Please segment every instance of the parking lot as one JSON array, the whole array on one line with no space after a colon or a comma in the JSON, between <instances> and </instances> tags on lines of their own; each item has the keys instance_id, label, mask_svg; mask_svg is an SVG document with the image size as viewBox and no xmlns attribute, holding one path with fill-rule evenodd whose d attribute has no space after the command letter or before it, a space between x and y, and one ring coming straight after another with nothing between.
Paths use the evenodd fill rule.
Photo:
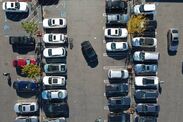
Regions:
<instances>
[{"instance_id":1,"label":"parking lot","mask_svg":"<svg viewBox=\"0 0 183 122\"><path fill-rule=\"evenodd\" d=\"M127 68L127 61L126 57L119 59L117 55L110 57L106 54L104 34L105 24L105 2L98 0L60 0L56 5L44 5L43 8L44 17L66 17L68 25L67 26L67 33L73 45L69 45L67 49L68 54L67 59L68 76L67 82L69 114L68 122L93 122L100 117L104 120L107 120L108 108L106 107L107 103L107 100L104 94L105 90L104 86L108 82L107 71L111 68ZM162 86L162 92L157 102L160 104L160 111L158 119L158 122L179 122L183 121L183 117L180 116L183 111L182 106L182 94L181 96L182 88L182 55L181 53L183 49L182 39L183 35L182 12L183 3L172 3L157 2L157 13L156 17L158 24L156 37L158 41L158 47L157 49L160 53L160 60L158 66L158 76L164 83ZM13 80L21 77L16 74L15 68L12 65L12 61L18 54L13 52L8 39L9 35L15 35L26 34L21 28L19 22L13 22L7 19L3 11L0 12L2 23L0 23L2 28L0 37L1 37L0 53L1 65L0 74L4 72L10 72ZM0 87L1 90L0 95L1 102L0 103L1 108L0 113L1 121L6 122L14 121L16 115L13 109L14 104L18 101L24 99L24 98L16 96L16 92L11 86L10 88L4 76L1 75L0 80L1 80ZM174 56L170 56L167 51L167 32L170 27L176 27L179 29L180 37L180 41L177 54ZM98 56L98 65L94 68L89 67L81 51L81 43L86 40L90 41ZM40 27L42 27L42 23L40 15L40 11L34 19L39 23ZM32 97L26 100L33 100L36 98ZM32 52L29 52L30 55L34 54L33 50ZM44 113L39 114L44 117Z\"/></svg>"}]
</instances>

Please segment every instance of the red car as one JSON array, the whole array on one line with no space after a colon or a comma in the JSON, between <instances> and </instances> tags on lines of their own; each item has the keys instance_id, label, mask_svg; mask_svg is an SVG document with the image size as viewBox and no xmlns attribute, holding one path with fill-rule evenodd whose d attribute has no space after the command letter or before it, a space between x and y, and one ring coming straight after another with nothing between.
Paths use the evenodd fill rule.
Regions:
<instances>
[{"instance_id":1,"label":"red car","mask_svg":"<svg viewBox=\"0 0 183 122\"><path fill-rule=\"evenodd\" d=\"M20 67L21 68L25 66L26 65L32 64L36 65L36 59L34 58L18 58L15 60L13 60L13 66L16 67Z\"/></svg>"}]
</instances>

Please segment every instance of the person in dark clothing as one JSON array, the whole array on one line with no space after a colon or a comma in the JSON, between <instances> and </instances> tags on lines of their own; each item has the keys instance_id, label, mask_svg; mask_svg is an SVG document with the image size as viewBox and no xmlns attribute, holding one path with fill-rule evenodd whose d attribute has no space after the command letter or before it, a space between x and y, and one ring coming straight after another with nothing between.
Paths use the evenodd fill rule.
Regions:
<instances>
[{"instance_id":1,"label":"person in dark clothing","mask_svg":"<svg viewBox=\"0 0 183 122\"><path fill-rule=\"evenodd\" d=\"M11 79L10 73L3 73L3 75L7 77L8 85L11 87L12 84Z\"/></svg>"}]
</instances>

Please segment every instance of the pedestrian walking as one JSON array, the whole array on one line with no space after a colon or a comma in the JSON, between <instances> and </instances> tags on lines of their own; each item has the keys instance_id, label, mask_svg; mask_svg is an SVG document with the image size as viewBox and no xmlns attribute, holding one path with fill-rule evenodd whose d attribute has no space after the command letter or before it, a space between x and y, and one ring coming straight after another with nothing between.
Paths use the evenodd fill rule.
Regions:
<instances>
[{"instance_id":1,"label":"pedestrian walking","mask_svg":"<svg viewBox=\"0 0 183 122\"><path fill-rule=\"evenodd\" d=\"M6 73L6 72L2 74L5 76L11 75L9 74L11 73Z\"/></svg>"},{"instance_id":2,"label":"pedestrian walking","mask_svg":"<svg viewBox=\"0 0 183 122\"><path fill-rule=\"evenodd\" d=\"M7 77L8 85L11 87L12 84L11 79L10 73L3 73L3 75Z\"/></svg>"}]
</instances>

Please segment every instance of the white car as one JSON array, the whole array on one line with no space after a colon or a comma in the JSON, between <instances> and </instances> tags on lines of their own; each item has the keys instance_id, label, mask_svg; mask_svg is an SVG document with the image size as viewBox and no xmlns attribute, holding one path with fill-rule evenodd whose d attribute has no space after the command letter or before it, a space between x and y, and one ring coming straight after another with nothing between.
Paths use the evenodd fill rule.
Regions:
<instances>
[{"instance_id":1,"label":"white car","mask_svg":"<svg viewBox=\"0 0 183 122\"><path fill-rule=\"evenodd\" d=\"M107 42L106 45L106 50L109 51L127 51L128 49L128 43L126 42Z\"/></svg>"},{"instance_id":2,"label":"white car","mask_svg":"<svg viewBox=\"0 0 183 122\"><path fill-rule=\"evenodd\" d=\"M64 76L44 76L43 79L43 84L46 86L52 86L50 87L56 86L54 87L59 86L65 86L66 84L66 80Z\"/></svg>"},{"instance_id":3,"label":"white car","mask_svg":"<svg viewBox=\"0 0 183 122\"><path fill-rule=\"evenodd\" d=\"M65 90L44 90L42 93L42 98L45 100L60 99L65 99L67 96L67 91Z\"/></svg>"},{"instance_id":4,"label":"white car","mask_svg":"<svg viewBox=\"0 0 183 122\"><path fill-rule=\"evenodd\" d=\"M47 32L45 35L44 33L43 40L45 43L56 44L64 44L67 40L67 35L63 34L50 33L48 34Z\"/></svg>"},{"instance_id":5,"label":"white car","mask_svg":"<svg viewBox=\"0 0 183 122\"><path fill-rule=\"evenodd\" d=\"M2 7L4 11L9 12L28 12L28 6L27 2L3 2Z\"/></svg>"},{"instance_id":6,"label":"white car","mask_svg":"<svg viewBox=\"0 0 183 122\"><path fill-rule=\"evenodd\" d=\"M20 116L16 117L16 118L14 122L39 122L39 118L36 116Z\"/></svg>"},{"instance_id":7,"label":"white car","mask_svg":"<svg viewBox=\"0 0 183 122\"><path fill-rule=\"evenodd\" d=\"M128 34L128 32L126 28L106 28L104 33L105 35L105 37L110 38L127 38Z\"/></svg>"},{"instance_id":8,"label":"white car","mask_svg":"<svg viewBox=\"0 0 183 122\"><path fill-rule=\"evenodd\" d=\"M108 78L111 79L127 79L129 77L129 73L128 70L124 69L109 69L108 72Z\"/></svg>"},{"instance_id":9,"label":"white car","mask_svg":"<svg viewBox=\"0 0 183 122\"><path fill-rule=\"evenodd\" d=\"M45 18L43 21L43 27L46 28L65 28L66 26L66 19L64 18Z\"/></svg>"},{"instance_id":10,"label":"white car","mask_svg":"<svg viewBox=\"0 0 183 122\"><path fill-rule=\"evenodd\" d=\"M18 102L20 103L16 103L14 106L14 111L17 113L24 114L37 112L38 110L38 104L35 102Z\"/></svg>"},{"instance_id":11,"label":"white car","mask_svg":"<svg viewBox=\"0 0 183 122\"><path fill-rule=\"evenodd\" d=\"M45 48L43 51L43 56L46 58L59 58L67 56L66 55L66 49L64 47L61 47L57 48Z\"/></svg>"},{"instance_id":12,"label":"white car","mask_svg":"<svg viewBox=\"0 0 183 122\"><path fill-rule=\"evenodd\" d=\"M66 122L66 119L63 117L59 117L61 118L48 118L43 120L43 122Z\"/></svg>"},{"instance_id":13,"label":"white car","mask_svg":"<svg viewBox=\"0 0 183 122\"><path fill-rule=\"evenodd\" d=\"M137 76L139 77L135 77L135 87L140 88L145 88L154 89L152 88L158 89L160 82L159 83L159 78L156 76Z\"/></svg>"},{"instance_id":14,"label":"white car","mask_svg":"<svg viewBox=\"0 0 183 122\"><path fill-rule=\"evenodd\" d=\"M157 46L157 39L152 37L136 37L132 39L132 44L131 42L132 46L132 47L136 47L139 48L137 47L142 48L156 48Z\"/></svg>"},{"instance_id":15,"label":"white car","mask_svg":"<svg viewBox=\"0 0 183 122\"><path fill-rule=\"evenodd\" d=\"M140 51L136 51L135 53L134 51L133 59L134 61L139 62L157 62L158 61L160 57L160 53L158 52L150 52Z\"/></svg>"},{"instance_id":16,"label":"white car","mask_svg":"<svg viewBox=\"0 0 183 122\"><path fill-rule=\"evenodd\" d=\"M156 9L155 3L146 3L148 4L135 5L134 8L134 13L137 14L154 14Z\"/></svg>"}]
</instances>

